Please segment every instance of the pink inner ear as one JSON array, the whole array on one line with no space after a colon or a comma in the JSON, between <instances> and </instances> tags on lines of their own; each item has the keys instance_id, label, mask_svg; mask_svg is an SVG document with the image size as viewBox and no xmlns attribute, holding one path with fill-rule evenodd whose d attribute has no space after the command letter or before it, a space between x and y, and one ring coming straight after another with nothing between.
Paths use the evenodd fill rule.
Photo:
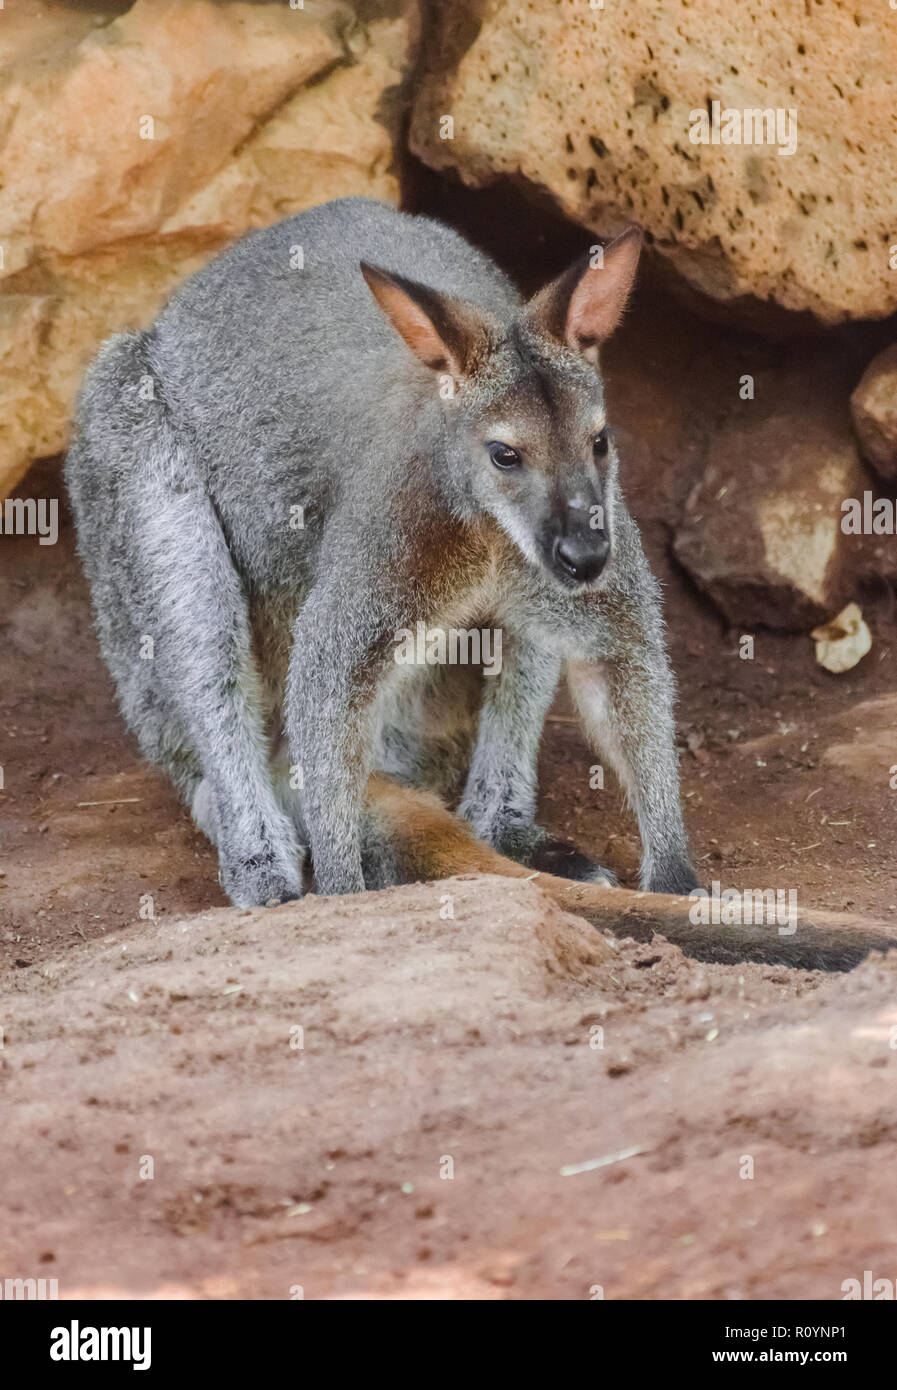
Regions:
<instances>
[{"instance_id":1,"label":"pink inner ear","mask_svg":"<svg viewBox=\"0 0 897 1390\"><path fill-rule=\"evenodd\" d=\"M616 243L612 243L605 257L603 267L588 267L579 280L569 302L565 333L568 344L578 349L600 343L607 339L618 325L635 278L641 243L640 237L625 234Z\"/></svg>"},{"instance_id":2,"label":"pink inner ear","mask_svg":"<svg viewBox=\"0 0 897 1390\"><path fill-rule=\"evenodd\" d=\"M450 365L449 355L445 346L429 319L417 306L413 306L404 316L401 331L409 346L424 363L434 369L448 369Z\"/></svg>"},{"instance_id":3,"label":"pink inner ear","mask_svg":"<svg viewBox=\"0 0 897 1390\"><path fill-rule=\"evenodd\" d=\"M361 269L368 287L383 313L419 360L433 370L459 375L455 356L426 310L414 297L414 293L429 294L425 287L408 283L408 289L398 283L386 272L362 262Z\"/></svg>"},{"instance_id":4,"label":"pink inner ear","mask_svg":"<svg viewBox=\"0 0 897 1390\"><path fill-rule=\"evenodd\" d=\"M381 305L412 351L427 365L435 369L449 369L450 357L445 345L428 316L411 298L391 285L377 292Z\"/></svg>"},{"instance_id":5,"label":"pink inner ear","mask_svg":"<svg viewBox=\"0 0 897 1390\"><path fill-rule=\"evenodd\" d=\"M569 344L574 347L599 342L610 336L620 319L629 287L620 284L620 277L609 264L602 269L588 268L576 288L569 304L566 327L566 337Z\"/></svg>"}]
</instances>

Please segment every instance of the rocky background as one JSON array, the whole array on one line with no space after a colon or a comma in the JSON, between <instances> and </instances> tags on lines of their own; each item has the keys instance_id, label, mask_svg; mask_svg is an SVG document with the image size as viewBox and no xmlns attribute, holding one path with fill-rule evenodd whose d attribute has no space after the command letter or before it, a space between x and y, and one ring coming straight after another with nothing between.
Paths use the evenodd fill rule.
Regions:
<instances>
[{"instance_id":1,"label":"rocky background","mask_svg":"<svg viewBox=\"0 0 897 1390\"><path fill-rule=\"evenodd\" d=\"M25 2L6 5L0 17L0 101L2 105L0 231L3 255L0 343L3 409L0 424L0 487L7 492L32 459L64 448L79 378L101 340L114 330L148 323L177 284L240 234L317 203L353 193L397 201L402 115L395 97L414 52L415 13L399 4L348 5L335 0L307 0L302 11L284 3L213 3L209 0L138 0L135 4Z\"/></svg>"},{"instance_id":2,"label":"rocky background","mask_svg":"<svg viewBox=\"0 0 897 1390\"><path fill-rule=\"evenodd\" d=\"M538 283L558 259L551 247L610 235L634 218L647 232L653 295L744 331L722 392L710 393L690 432L705 437L671 526L674 557L730 624L808 632L870 586L877 592L897 578L893 530L846 538L840 503L868 492L893 502L897 467L897 347L889 317L897 308L897 13L869 5L781 6L774 15L758 4L721 7L709 0L632 7L594 0L356 0L250 3L204 0L16 1L0 14L0 252L0 497L16 486L32 460L64 449L78 383L87 362L107 333L147 323L179 282L240 234L323 200L359 192L463 221L463 208L490 209L481 238L525 282ZM771 107L796 113L797 149L691 142L690 118L715 100L724 108ZM542 229L523 253L525 226Z\"/></svg>"},{"instance_id":3,"label":"rocky background","mask_svg":"<svg viewBox=\"0 0 897 1390\"><path fill-rule=\"evenodd\" d=\"M894 503L897 490L897 13L881 2L536 0L280 0L5 1L0 26L0 497L64 499L60 467L81 372L107 333L148 323L176 284L245 231L337 195L366 194L451 220L532 290L583 250L635 218L648 241L639 289L604 362L626 493L661 581L677 679L683 806L700 879L735 887L796 889L803 908L843 913L858 926L897 921L893 831L897 738ZM468 878L249 913L225 905L213 850L123 727L99 653L65 506L57 545L3 533L0 547L0 1276L58 1277L61 1296L428 1298L841 1298L844 1279L893 1275L897 1212L893 1200L895 1031L894 952L875 955L848 975L698 960L662 939L608 942L526 882ZM589 751L562 696L549 716L540 767L540 820L636 883L639 841L614 781L595 792ZM689 116L713 103L797 110L797 151L690 142ZM851 497L879 520L846 532L842 504Z\"/></svg>"}]
</instances>

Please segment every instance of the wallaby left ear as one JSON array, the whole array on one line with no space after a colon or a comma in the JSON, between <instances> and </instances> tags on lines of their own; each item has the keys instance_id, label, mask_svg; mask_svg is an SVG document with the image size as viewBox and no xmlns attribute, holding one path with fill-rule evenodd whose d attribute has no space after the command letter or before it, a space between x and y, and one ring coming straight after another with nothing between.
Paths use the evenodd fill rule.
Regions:
<instances>
[{"instance_id":1,"label":"wallaby left ear","mask_svg":"<svg viewBox=\"0 0 897 1390\"><path fill-rule=\"evenodd\" d=\"M416 357L433 370L460 378L471 375L485 359L496 330L495 322L486 311L467 301L435 290L361 261L361 272L379 307Z\"/></svg>"},{"instance_id":2,"label":"wallaby left ear","mask_svg":"<svg viewBox=\"0 0 897 1390\"><path fill-rule=\"evenodd\" d=\"M592 249L536 295L527 308L527 320L532 327L566 344L593 363L597 363L598 348L613 332L621 318L635 278L642 242L641 228L633 224L598 252Z\"/></svg>"}]
</instances>

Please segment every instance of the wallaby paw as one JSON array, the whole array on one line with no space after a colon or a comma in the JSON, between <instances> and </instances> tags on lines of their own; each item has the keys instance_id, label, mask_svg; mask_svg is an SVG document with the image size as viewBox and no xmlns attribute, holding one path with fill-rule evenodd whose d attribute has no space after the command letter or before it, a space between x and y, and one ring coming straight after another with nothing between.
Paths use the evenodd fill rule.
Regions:
<instances>
[{"instance_id":1,"label":"wallaby paw","mask_svg":"<svg viewBox=\"0 0 897 1390\"><path fill-rule=\"evenodd\" d=\"M219 880L235 907L249 907L271 905L300 898L303 893L301 869L298 864L294 868L281 865L271 856L256 856L240 860L226 866L222 864L219 874Z\"/></svg>"},{"instance_id":2,"label":"wallaby paw","mask_svg":"<svg viewBox=\"0 0 897 1390\"><path fill-rule=\"evenodd\" d=\"M599 864L567 841L555 838L546 838L530 857L531 867L539 871L581 882L603 883L610 887L618 886L618 880L612 871Z\"/></svg>"},{"instance_id":3,"label":"wallaby paw","mask_svg":"<svg viewBox=\"0 0 897 1390\"><path fill-rule=\"evenodd\" d=\"M687 896L700 887L691 865L687 863L672 865L652 873L648 887L649 891L682 896Z\"/></svg>"},{"instance_id":4,"label":"wallaby paw","mask_svg":"<svg viewBox=\"0 0 897 1390\"><path fill-rule=\"evenodd\" d=\"M466 813L462 805L459 813L468 821L477 837L503 855L525 865L529 865L533 856L549 838L547 832L534 823L522 823L515 818L497 818L487 823Z\"/></svg>"}]
</instances>

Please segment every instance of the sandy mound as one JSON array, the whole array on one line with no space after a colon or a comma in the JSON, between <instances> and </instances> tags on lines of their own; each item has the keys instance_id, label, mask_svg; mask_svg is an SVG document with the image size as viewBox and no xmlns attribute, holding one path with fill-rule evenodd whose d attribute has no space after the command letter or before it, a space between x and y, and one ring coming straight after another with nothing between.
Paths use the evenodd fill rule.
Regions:
<instances>
[{"instance_id":1,"label":"sandy mound","mask_svg":"<svg viewBox=\"0 0 897 1390\"><path fill-rule=\"evenodd\" d=\"M0 1146L8 1215L0 1246L4 1274L58 1279L60 1296L297 1297L565 1297L707 1297L840 1297L840 1282L870 1267L887 1275L893 1243L890 1162L897 1130L883 1069L896 1066L891 1041L896 960L877 957L850 975L833 978L782 969L698 965L664 942L614 949L584 923L557 910L532 882L460 879L338 900L311 898L270 911L217 909L185 918L148 921L70 949L44 966L9 970L1 1063L5 1117Z\"/></svg>"}]
</instances>

